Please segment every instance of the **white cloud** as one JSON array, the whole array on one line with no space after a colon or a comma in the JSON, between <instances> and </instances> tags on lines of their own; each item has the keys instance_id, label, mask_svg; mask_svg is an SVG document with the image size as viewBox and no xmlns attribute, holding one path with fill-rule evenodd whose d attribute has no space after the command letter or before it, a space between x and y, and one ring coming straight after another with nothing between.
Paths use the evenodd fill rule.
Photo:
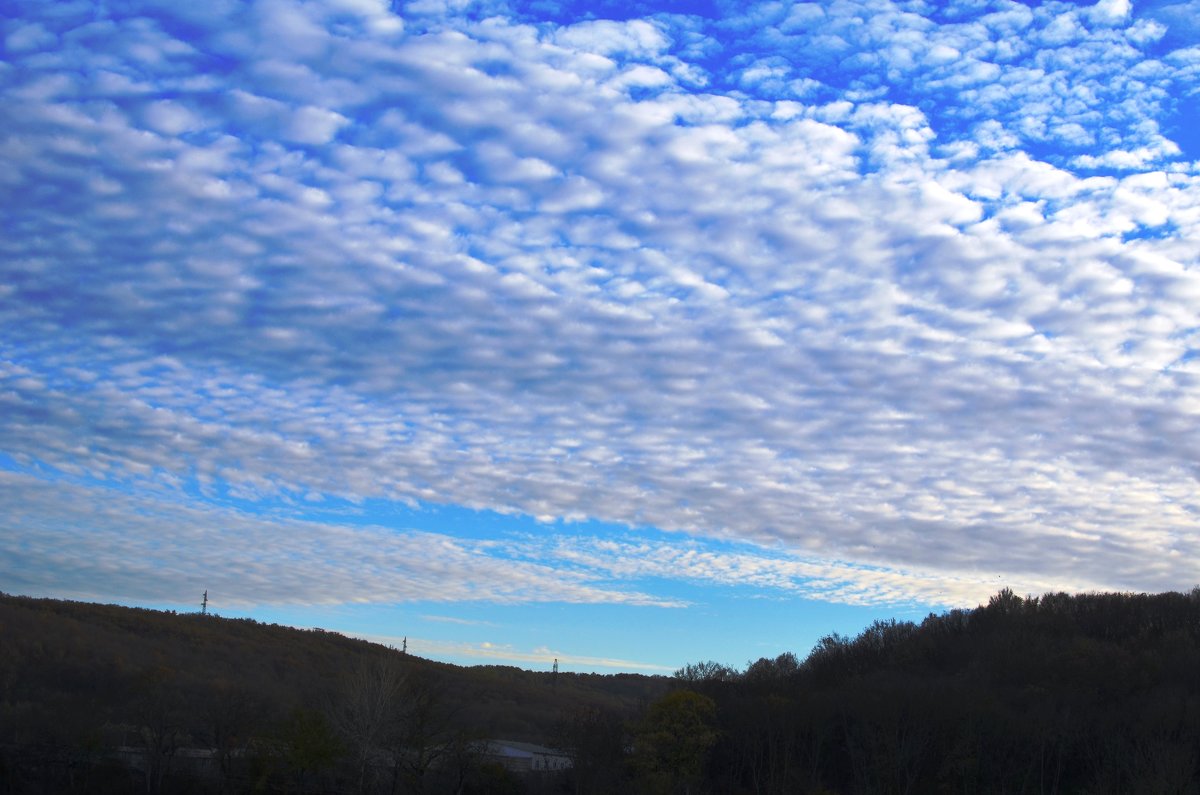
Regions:
<instances>
[{"instance_id":1,"label":"white cloud","mask_svg":"<svg viewBox=\"0 0 1200 795\"><path fill-rule=\"evenodd\" d=\"M144 112L144 116L147 124L150 128L167 135L175 135L196 130L203 126L203 122L192 112L187 108L175 102L163 100L150 103Z\"/></svg>"},{"instance_id":2,"label":"white cloud","mask_svg":"<svg viewBox=\"0 0 1200 795\"><path fill-rule=\"evenodd\" d=\"M179 43L158 23L95 28L87 18L28 11L6 56L0 209L8 234L0 243L0 447L18 466L98 479L79 500L150 483L172 505L229 495L266 505L313 496L460 504L547 517L591 518L778 545L809 555L710 561L694 576L715 582L724 565L771 586L851 601L975 597L997 571L1038 587L1160 588L1186 586L1196 517L1191 468L1199 449L1192 375L1200 185L1160 129L1188 57L1149 58L1119 14L1097 27L1059 3L942 25L884 3L864 26L861 6L758 8L703 36L670 22L586 23L565 28L410 7L401 29L378 3L316 6L279 2L188 11L196 38ZM55 503L76 490L43 477L25 511L45 571L87 570L85 558L56 558L90 520ZM480 576L486 598L525 598L493 588L496 568L448 538L445 561ZM662 600L584 580L558 586L564 599ZM683 56L720 33L733 54L704 61L709 87L690 87L702 70ZM282 598L299 577L273 585L254 567L241 570L248 598ZM298 532L371 548L378 536L329 525ZM117 550L144 555L154 531L135 519ZM775 80L808 80L811 101L776 96ZM470 583L426 578L449 599L472 593ZM547 557L524 576L550 579L555 563ZM1063 51L1037 50L1025 38L1062 41ZM118 536L116 515L106 515L105 542ZM63 45L43 54L31 43L51 38ZM408 594L381 583L387 599Z\"/></svg>"},{"instance_id":3,"label":"white cloud","mask_svg":"<svg viewBox=\"0 0 1200 795\"><path fill-rule=\"evenodd\" d=\"M39 23L18 26L5 36L5 48L11 53L21 53L33 50L50 48L57 41L56 36Z\"/></svg>"},{"instance_id":4,"label":"white cloud","mask_svg":"<svg viewBox=\"0 0 1200 795\"><path fill-rule=\"evenodd\" d=\"M679 601L608 586L588 574L564 572L548 565L490 556L486 545L439 534L369 526L359 527L247 514L233 509L189 506L165 494L132 497L113 493L106 488L53 481L15 472L0 472L0 502L4 507L1 575L7 587L31 593L177 603L193 591L211 588L227 606L369 603L486 601L511 604L538 601L679 606ZM154 469L141 465L139 473L150 477ZM248 489L238 496L252 500L257 496Z\"/></svg>"},{"instance_id":5,"label":"white cloud","mask_svg":"<svg viewBox=\"0 0 1200 795\"><path fill-rule=\"evenodd\" d=\"M652 57L664 51L670 43L663 31L650 22L635 19L624 22L601 20L581 22L559 29L553 38L559 45L607 56L619 55L635 57Z\"/></svg>"},{"instance_id":6,"label":"white cloud","mask_svg":"<svg viewBox=\"0 0 1200 795\"><path fill-rule=\"evenodd\" d=\"M1093 22L1103 24L1116 24L1126 19L1129 15L1131 8L1130 0L1100 0L1088 10L1088 16Z\"/></svg>"},{"instance_id":7,"label":"white cloud","mask_svg":"<svg viewBox=\"0 0 1200 795\"><path fill-rule=\"evenodd\" d=\"M614 669L622 671L643 671L649 674L670 674L674 669L668 666L622 659L573 654L547 648L529 650L516 648L509 644L496 644L486 641L474 643L415 638L399 638L392 636L348 632L344 634L397 648L406 641L410 652L422 656L444 659L471 660L481 664L496 664L501 662L526 666L531 664L549 669L556 661L566 669Z\"/></svg>"},{"instance_id":8,"label":"white cloud","mask_svg":"<svg viewBox=\"0 0 1200 795\"><path fill-rule=\"evenodd\" d=\"M324 109L309 106L297 109L282 132L284 139L293 142L312 145L321 145L329 143L336 136L338 129L350 122L347 118L338 113Z\"/></svg>"}]
</instances>

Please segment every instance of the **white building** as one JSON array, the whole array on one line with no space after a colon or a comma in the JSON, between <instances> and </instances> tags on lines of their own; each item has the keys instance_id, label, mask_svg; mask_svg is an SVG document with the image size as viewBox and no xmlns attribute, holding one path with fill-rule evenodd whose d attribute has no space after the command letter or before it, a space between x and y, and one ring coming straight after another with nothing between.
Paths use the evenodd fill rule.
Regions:
<instances>
[{"instance_id":1,"label":"white building","mask_svg":"<svg viewBox=\"0 0 1200 795\"><path fill-rule=\"evenodd\" d=\"M503 740L491 740L486 742L483 752L484 757L489 761L497 762L509 770L518 773L555 771L570 768L572 764L570 757L560 751L536 744Z\"/></svg>"}]
</instances>

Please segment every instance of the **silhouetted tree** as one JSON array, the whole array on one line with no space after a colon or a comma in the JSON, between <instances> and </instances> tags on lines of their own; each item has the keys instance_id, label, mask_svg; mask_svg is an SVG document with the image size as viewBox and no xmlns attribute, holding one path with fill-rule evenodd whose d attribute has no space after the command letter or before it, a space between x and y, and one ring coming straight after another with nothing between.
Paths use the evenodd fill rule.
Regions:
<instances>
[{"instance_id":1,"label":"silhouetted tree","mask_svg":"<svg viewBox=\"0 0 1200 795\"><path fill-rule=\"evenodd\" d=\"M624 782L628 740L625 719L617 712L596 707L581 707L563 716L556 725L554 745L570 757L572 764L569 776L576 795L594 795L620 791Z\"/></svg>"},{"instance_id":2,"label":"silhouetted tree","mask_svg":"<svg viewBox=\"0 0 1200 795\"><path fill-rule=\"evenodd\" d=\"M163 791L163 782L170 769L176 752L187 740L182 694L176 671L165 667L156 667L146 671L139 680L133 702L132 716L136 722L136 731L142 745L145 770L145 788L150 795Z\"/></svg>"},{"instance_id":3,"label":"silhouetted tree","mask_svg":"<svg viewBox=\"0 0 1200 795\"><path fill-rule=\"evenodd\" d=\"M319 782L328 772L333 770L347 749L322 712L298 706L283 721L278 733L279 745L287 776L295 778L295 790L308 793L310 782ZM318 786L322 791L326 788Z\"/></svg>"},{"instance_id":4,"label":"silhouetted tree","mask_svg":"<svg viewBox=\"0 0 1200 795\"><path fill-rule=\"evenodd\" d=\"M358 669L346 680L330 710L332 722L354 759L357 792L363 793L374 787L374 778L378 768L391 768L394 764L383 756L393 745L400 728L405 678L399 663L390 655L381 654L371 659L364 660Z\"/></svg>"}]
</instances>

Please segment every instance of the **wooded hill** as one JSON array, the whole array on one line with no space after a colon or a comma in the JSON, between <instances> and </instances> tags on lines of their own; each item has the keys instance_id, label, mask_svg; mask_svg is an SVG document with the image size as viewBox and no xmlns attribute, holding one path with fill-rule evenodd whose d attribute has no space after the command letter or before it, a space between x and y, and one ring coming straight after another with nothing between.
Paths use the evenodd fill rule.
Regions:
<instances>
[{"instance_id":1,"label":"wooded hill","mask_svg":"<svg viewBox=\"0 0 1200 795\"><path fill-rule=\"evenodd\" d=\"M1022 598L1005 589L980 608L931 615L920 624L878 621L855 638L829 635L803 660L790 653L735 668L711 661L687 665L673 677L558 675L494 667L463 668L435 663L339 635L239 620L0 596L0 792L171 792L740 793L1174 793L1200 795L1200 593L1050 595ZM563 749L575 763L567 775L518 778L487 766L475 738L520 738ZM220 772L192 777L170 755L185 746L211 749ZM144 749L139 770L113 753L120 746Z\"/></svg>"},{"instance_id":2,"label":"wooded hill","mask_svg":"<svg viewBox=\"0 0 1200 795\"><path fill-rule=\"evenodd\" d=\"M678 674L682 684L712 700L714 739L705 756L702 776L708 791L770 793L1144 793L1148 795L1200 793L1200 587L1188 593L1048 595L1024 599L1005 589L980 608L930 616L920 624L878 621L855 638L826 636L803 662L789 654L756 662L740 673L713 663L690 665Z\"/></svg>"},{"instance_id":3,"label":"wooded hill","mask_svg":"<svg viewBox=\"0 0 1200 795\"><path fill-rule=\"evenodd\" d=\"M358 679L385 666L406 692L395 697L426 703L428 743L446 743L452 738L499 738L548 744L563 715L594 710L631 717L671 687L667 677L532 672L505 666L462 667L435 662L332 632L303 630L255 621L0 594L0 792L124 791L130 776L99 764L114 747L152 745L163 754L183 748L245 749L247 742L295 744L296 733L328 733L330 759L320 761L324 784L307 774L303 789L339 791L334 768L352 751L333 723ZM281 791L302 786L295 768L305 762L279 757L266 771L239 771L237 786ZM183 783L159 780L150 785L178 792Z\"/></svg>"}]
</instances>

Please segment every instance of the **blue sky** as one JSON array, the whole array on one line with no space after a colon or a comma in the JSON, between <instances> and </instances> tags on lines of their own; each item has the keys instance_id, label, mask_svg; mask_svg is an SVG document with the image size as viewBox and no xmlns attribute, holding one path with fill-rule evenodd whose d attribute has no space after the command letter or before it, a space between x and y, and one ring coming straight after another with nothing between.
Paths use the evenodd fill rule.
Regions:
<instances>
[{"instance_id":1,"label":"blue sky","mask_svg":"<svg viewBox=\"0 0 1200 795\"><path fill-rule=\"evenodd\" d=\"M190 609L207 588L217 612L367 635L440 660L574 670L666 672L704 658L736 665L791 649L803 655L822 634L979 602L998 590L1181 590L1199 583L1200 348L1200 2L1098 2L598 3L342 0L0 2L0 591Z\"/></svg>"}]
</instances>

